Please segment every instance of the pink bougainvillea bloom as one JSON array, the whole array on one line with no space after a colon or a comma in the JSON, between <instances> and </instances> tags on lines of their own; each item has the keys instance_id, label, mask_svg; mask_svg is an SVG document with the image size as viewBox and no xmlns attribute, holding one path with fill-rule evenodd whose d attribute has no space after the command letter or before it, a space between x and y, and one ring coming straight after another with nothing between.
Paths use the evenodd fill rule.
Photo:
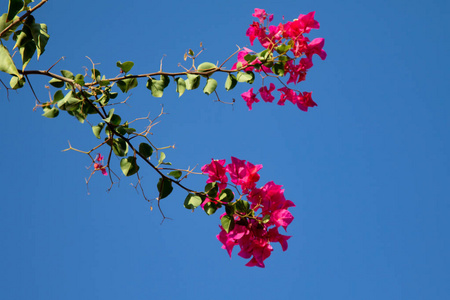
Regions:
<instances>
[{"instance_id":1,"label":"pink bougainvillea bloom","mask_svg":"<svg viewBox=\"0 0 450 300\"><path fill-rule=\"evenodd\" d=\"M301 29L302 27L305 33L309 33L311 29L319 29L320 27L320 23L315 20L314 19L315 11L314 11L304 15L300 14L297 20L297 22L299 22Z\"/></svg>"},{"instance_id":2,"label":"pink bougainvillea bloom","mask_svg":"<svg viewBox=\"0 0 450 300\"><path fill-rule=\"evenodd\" d=\"M281 96L277 104L280 105L284 105L286 100L288 100L294 104L296 104L298 100L298 96L295 91L286 87L284 87L277 90L281 92Z\"/></svg>"},{"instance_id":3,"label":"pink bougainvillea bloom","mask_svg":"<svg viewBox=\"0 0 450 300\"><path fill-rule=\"evenodd\" d=\"M258 37L258 39L261 44L264 48L272 50L277 45L279 41L282 37L282 32L279 27L280 26L269 26L269 34L268 34L263 30Z\"/></svg>"},{"instance_id":4,"label":"pink bougainvillea bloom","mask_svg":"<svg viewBox=\"0 0 450 300\"><path fill-rule=\"evenodd\" d=\"M244 178L247 174L247 172L245 164L246 160L241 160L235 157L231 157L231 163L226 166L226 171L230 174L231 182L237 185L241 185L242 182Z\"/></svg>"},{"instance_id":5,"label":"pink bougainvillea bloom","mask_svg":"<svg viewBox=\"0 0 450 300\"><path fill-rule=\"evenodd\" d=\"M273 95L271 94L275 89L275 85L272 83L270 83L270 87L269 89L265 86L264 86L259 89L259 93L260 93L262 99L266 102L271 102L275 99Z\"/></svg>"},{"instance_id":6,"label":"pink bougainvillea bloom","mask_svg":"<svg viewBox=\"0 0 450 300\"><path fill-rule=\"evenodd\" d=\"M282 235L278 232L278 228L276 227L269 229L268 233L270 242L279 242L281 246L283 251L286 251L288 247L287 240L291 238L291 236L288 236Z\"/></svg>"},{"instance_id":7,"label":"pink bougainvillea bloom","mask_svg":"<svg viewBox=\"0 0 450 300\"><path fill-rule=\"evenodd\" d=\"M241 94L241 97L246 101L247 105L249 108L249 110L252 110L252 104L254 103L258 103L260 100L256 98L256 94L253 93L253 88L250 89L250 90Z\"/></svg>"},{"instance_id":8,"label":"pink bougainvillea bloom","mask_svg":"<svg viewBox=\"0 0 450 300\"><path fill-rule=\"evenodd\" d=\"M251 15L254 17L258 18L260 22L260 24L261 22L262 24L268 15L264 9L255 8L255 12Z\"/></svg>"},{"instance_id":9,"label":"pink bougainvillea bloom","mask_svg":"<svg viewBox=\"0 0 450 300\"><path fill-rule=\"evenodd\" d=\"M104 158L103 157L99 152L94 160L98 162L95 162L94 165L94 169L96 170L100 170L103 175L105 176L109 175L108 174L106 170L106 166L105 168L101 162L102 162Z\"/></svg>"},{"instance_id":10,"label":"pink bougainvillea bloom","mask_svg":"<svg viewBox=\"0 0 450 300\"><path fill-rule=\"evenodd\" d=\"M308 49L308 45L309 39L306 37L300 35L300 36L295 39L291 49L291 51L294 55L295 57L299 57L303 55Z\"/></svg>"},{"instance_id":11,"label":"pink bougainvillea bloom","mask_svg":"<svg viewBox=\"0 0 450 300\"><path fill-rule=\"evenodd\" d=\"M261 28L259 23L257 22L253 22L249 27L246 32L246 36L248 36L250 40L250 44L253 45L254 40L258 37L264 34L264 28Z\"/></svg>"},{"instance_id":12,"label":"pink bougainvillea bloom","mask_svg":"<svg viewBox=\"0 0 450 300\"><path fill-rule=\"evenodd\" d=\"M322 49L324 45L324 39L322 38L316 38L308 44L308 48L306 51L306 53L307 57L311 59L312 55L315 54L319 55L319 57L323 60L325 60L327 56L327 53Z\"/></svg>"},{"instance_id":13,"label":"pink bougainvillea bloom","mask_svg":"<svg viewBox=\"0 0 450 300\"><path fill-rule=\"evenodd\" d=\"M232 162L226 166L226 170L230 175L231 181L235 184L241 186L243 194L249 193L249 190L254 188L256 186L256 182L260 179L260 175L257 173L262 167L262 165L253 165L252 163L241 160L231 156Z\"/></svg>"},{"instance_id":14,"label":"pink bougainvillea bloom","mask_svg":"<svg viewBox=\"0 0 450 300\"><path fill-rule=\"evenodd\" d=\"M296 104L302 111L308 111L308 108L311 107L317 106L317 104L312 100L311 93L309 92L303 92L300 96Z\"/></svg>"},{"instance_id":15,"label":"pink bougainvillea bloom","mask_svg":"<svg viewBox=\"0 0 450 300\"><path fill-rule=\"evenodd\" d=\"M226 171L224 166L225 162L225 159L221 160L216 160L212 159L211 163L205 165L201 168L202 172L208 174L209 178L208 177L207 183L210 183L220 181L220 183L218 183L219 189L222 190L226 188L228 180L228 178L226 175Z\"/></svg>"},{"instance_id":16,"label":"pink bougainvillea bloom","mask_svg":"<svg viewBox=\"0 0 450 300\"><path fill-rule=\"evenodd\" d=\"M276 227L282 227L286 230L287 227L293 220L294 219L292 215L288 210L284 209L279 209L271 213L272 214L270 220Z\"/></svg>"}]
</instances>

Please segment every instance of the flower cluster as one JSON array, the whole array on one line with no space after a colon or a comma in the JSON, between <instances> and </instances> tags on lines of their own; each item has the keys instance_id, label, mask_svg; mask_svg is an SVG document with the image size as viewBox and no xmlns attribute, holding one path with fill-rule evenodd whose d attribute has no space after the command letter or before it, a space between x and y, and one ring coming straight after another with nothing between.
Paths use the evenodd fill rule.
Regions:
<instances>
[{"instance_id":1,"label":"flower cluster","mask_svg":"<svg viewBox=\"0 0 450 300\"><path fill-rule=\"evenodd\" d=\"M95 171L100 170L104 176L107 176L108 174L104 165L103 167L103 156L99 153L98 153L95 159L94 165L94 169Z\"/></svg>"},{"instance_id":2,"label":"flower cluster","mask_svg":"<svg viewBox=\"0 0 450 300\"><path fill-rule=\"evenodd\" d=\"M256 185L260 178L258 172L263 165L257 165L232 157L230 164L225 165L225 160L213 160L208 164L202 167L202 171L207 174L209 183L216 182L219 189L218 195L223 195L228 184L228 178L241 192L238 200L231 202L220 201L226 197L217 196L215 201L226 206L226 212L221 215L221 231L217 236L218 240L223 244L222 248L227 250L230 257L234 246L239 245L240 249L239 256L250 260L245 266L252 266L265 267L264 260L270 256L273 249L271 243L276 242L280 243L283 251L287 250L287 241L290 237L279 233L279 227L283 227L285 231L288 225L293 221L293 217L287 208L295 206L293 202L285 199L283 187L272 182L266 183L262 188L257 188Z\"/></svg>"},{"instance_id":3,"label":"flower cluster","mask_svg":"<svg viewBox=\"0 0 450 300\"><path fill-rule=\"evenodd\" d=\"M291 83L296 84L305 80L307 72L313 65L312 56L316 53L323 61L327 55L323 49L324 43L324 38L317 38L311 41L303 35L308 33L313 29L317 29L321 26L314 18L315 12L311 12L306 15L300 14L298 18L290 22L281 23L277 26L269 25L273 19L273 15L269 15L262 9L255 8L255 13L251 15L259 19L253 22L249 27L246 33L250 40L252 46L256 38L265 49L264 51L257 53L248 48L244 48L238 54L238 62L231 68L234 70L243 70L246 72L256 72L266 76L284 76L289 74L289 79L284 87L277 89L281 94L277 105L284 105L287 100L298 106L302 111L307 111L309 107L313 107L318 105L311 99L311 93L303 92L298 92L286 86ZM260 101L257 97L258 93L264 102L272 102L275 98L272 94L276 87L271 83L269 88L263 85L255 95L253 88L241 95L246 102L250 110L252 109L252 104ZM275 50L279 55L275 56Z\"/></svg>"}]
</instances>

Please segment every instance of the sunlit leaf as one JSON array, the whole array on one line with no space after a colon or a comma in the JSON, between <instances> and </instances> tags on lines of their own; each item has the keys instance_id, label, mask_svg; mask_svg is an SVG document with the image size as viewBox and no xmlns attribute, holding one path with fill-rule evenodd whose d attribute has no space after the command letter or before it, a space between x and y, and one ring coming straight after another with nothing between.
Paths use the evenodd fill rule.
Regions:
<instances>
[{"instance_id":1,"label":"sunlit leaf","mask_svg":"<svg viewBox=\"0 0 450 300\"><path fill-rule=\"evenodd\" d=\"M121 159L120 164L121 169L123 173L125 176L129 176L133 175L138 172L139 168L139 167L136 162L136 158L131 156L126 158Z\"/></svg>"},{"instance_id":2,"label":"sunlit leaf","mask_svg":"<svg viewBox=\"0 0 450 300\"><path fill-rule=\"evenodd\" d=\"M204 93L208 95L209 95L214 92L217 86L217 82L216 80L212 78L208 78L207 81L207 82L203 90Z\"/></svg>"}]
</instances>

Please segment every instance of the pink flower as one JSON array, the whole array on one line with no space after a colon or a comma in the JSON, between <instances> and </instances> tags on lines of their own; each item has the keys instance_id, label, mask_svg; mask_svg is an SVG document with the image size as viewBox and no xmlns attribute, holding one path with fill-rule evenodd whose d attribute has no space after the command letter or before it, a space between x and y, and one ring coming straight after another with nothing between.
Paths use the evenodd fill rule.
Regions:
<instances>
[{"instance_id":1,"label":"pink flower","mask_svg":"<svg viewBox=\"0 0 450 300\"><path fill-rule=\"evenodd\" d=\"M274 227L270 229L268 233L270 242L279 242L281 246L283 251L286 251L288 247L287 240L290 239L291 236L287 236L279 234L278 229L277 227Z\"/></svg>"},{"instance_id":2,"label":"pink flower","mask_svg":"<svg viewBox=\"0 0 450 300\"><path fill-rule=\"evenodd\" d=\"M253 88L250 89L250 90L241 94L241 97L246 101L247 105L249 108L249 110L252 110L252 104L254 103L258 103L260 100L256 98L256 94L253 93Z\"/></svg>"},{"instance_id":3,"label":"pink flower","mask_svg":"<svg viewBox=\"0 0 450 300\"><path fill-rule=\"evenodd\" d=\"M294 219L292 215L288 210L284 209L279 209L273 212L272 212L271 216L270 221L274 223L276 227L282 227L286 230L287 227L293 220Z\"/></svg>"},{"instance_id":4,"label":"pink flower","mask_svg":"<svg viewBox=\"0 0 450 300\"><path fill-rule=\"evenodd\" d=\"M307 57L311 59L312 55L315 54L319 55L319 57L323 60L325 60L327 56L327 53L322 49L324 45L324 39L322 38L316 38L308 44L308 49L307 47L306 53Z\"/></svg>"},{"instance_id":5,"label":"pink flower","mask_svg":"<svg viewBox=\"0 0 450 300\"><path fill-rule=\"evenodd\" d=\"M318 29L320 28L320 24L315 20L314 19L315 12L314 11L304 15L300 14L298 18L299 27L301 27L305 33L309 33L311 29Z\"/></svg>"},{"instance_id":6,"label":"pink flower","mask_svg":"<svg viewBox=\"0 0 450 300\"><path fill-rule=\"evenodd\" d=\"M313 107L318 105L312 100L311 93L305 92L303 92L298 99L297 103L296 103L300 110L307 112L305 111L307 111L309 107Z\"/></svg>"},{"instance_id":7,"label":"pink flower","mask_svg":"<svg viewBox=\"0 0 450 300\"><path fill-rule=\"evenodd\" d=\"M243 193L248 193L250 189L252 189L256 186L256 182L261 178L257 172L262 168L262 165L253 165L252 163L241 160L231 156L232 162L226 166L226 170L230 175L231 181L235 184L241 186Z\"/></svg>"},{"instance_id":8,"label":"pink flower","mask_svg":"<svg viewBox=\"0 0 450 300\"><path fill-rule=\"evenodd\" d=\"M275 85L272 83L270 83L270 89L266 89L268 88L265 86L264 86L259 89L259 93L260 93L262 99L266 102L271 102L275 99L274 96L272 96L271 92L275 90Z\"/></svg>"},{"instance_id":9,"label":"pink flower","mask_svg":"<svg viewBox=\"0 0 450 300\"><path fill-rule=\"evenodd\" d=\"M226 188L228 180L228 178L226 175L226 171L224 166L225 162L225 160L216 160L212 159L211 163L205 165L201 168L202 172L208 174L209 178L208 177L207 183L210 183L220 181L218 185L220 190L222 190Z\"/></svg>"},{"instance_id":10,"label":"pink flower","mask_svg":"<svg viewBox=\"0 0 450 300\"><path fill-rule=\"evenodd\" d=\"M312 61L308 58L303 57L300 61L298 65L294 65L294 63L292 60L287 62L285 65L285 73L290 73L290 77L286 84L292 83L296 84L302 81L304 81L306 76L307 70L313 66Z\"/></svg>"},{"instance_id":11,"label":"pink flower","mask_svg":"<svg viewBox=\"0 0 450 300\"><path fill-rule=\"evenodd\" d=\"M288 100L294 104L298 103L297 102L298 96L295 92L295 91L286 87L284 87L277 90L281 92L281 96L277 104L280 105L284 105L286 100Z\"/></svg>"},{"instance_id":12,"label":"pink flower","mask_svg":"<svg viewBox=\"0 0 450 300\"><path fill-rule=\"evenodd\" d=\"M260 22L262 24L268 15L264 9L255 8L255 12L251 15L254 17L258 18ZM272 21L273 17L273 14L269 16L269 22Z\"/></svg>"},{"instance_id":13,"label":"pink flower","mask_svg":"<svg viewBox=\"0 0 450 300\"><path fill-rule=\"evenodd\" d=\"M260 35L264 35L264 28L261 28L259 23L257 22L253 22L249 27L247 30L246 35L247 36L249 37L251 45L253 45L254 39L260 36Z\"/></svg>"},{"instance_id":14,"label":"pink flower","mask_svg":"<svg viewBox=\"0 0 450 300\"><path fill-rule=\"evenodd\" d=\"M259 34L258 39L263 47L267 49L272 49L277 45L279 41L282 37L282 31L281 31L279 26L269 26L269 34L267 34L264 30Z\"/></svg>"},{"instance_id":15,"label":"pink flower","mask_svg":"<svg viewBox=\"0 0 450 300\"><path fill-rule=\"evenodd\" d=\"M99 152L94 160L98 162L95 162L94 165L94 170L100 170L103 175L105 176L109 175L108 174L106 170L106 166L105 168L102 163L103 159L103 157Z\"/></svg>"}]
</instances>

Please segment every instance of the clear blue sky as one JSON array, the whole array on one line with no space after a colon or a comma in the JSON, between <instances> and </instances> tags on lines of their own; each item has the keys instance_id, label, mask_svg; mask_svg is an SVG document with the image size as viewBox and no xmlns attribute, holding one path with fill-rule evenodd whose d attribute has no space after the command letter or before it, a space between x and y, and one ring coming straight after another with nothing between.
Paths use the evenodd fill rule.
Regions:
<instances>
[{"instance_id":1,"label":"clear blue sky","mask_svg":"<svg viewBox=\"0 0 450 300\"><path fill-rule=\"evenodd\" d=\"M82 125L65 115L52 119L43 118L40 111L33 112L34 98L28 88L12 93L8 102L3 87L0 91L3 130L0 154L2 199L0 211L0 299L226 299L249 296L260 299L450 299L450 164L449 31L450 3L444 0L418 1L273 1L50 1L36 15L37 21L48 24L51 39L42 58L29 64L28 69L46 69L62 56L66 59L55 67L81 73L84 66L91 66L85 55L101 64L97 67L111 78L117 74L116 61L135 61L134 73L156 71L164 54L164 70L176 72L187 48L197 50L200 42L205 46L204 61L222 61L239 46L250 46L245 33L255 6L275 15L276 22L314 11L321 26L311 37L325 37L326 61L317 60L301 89L312 92L318 106L305 114L293 106L257 103L250 113L239 95L250 87L242 84L232 92L221 91L224 100L237 99L235 108L215 102L200 91L188 92L179 99L172 82L162 99L153 98L142 80L124 108L123 117L157 115L162 102L167 113L154 131L153 142L160 146L176 144L176 149L167 151L168 160L180 167L202 165L214 158L238 157L264 166L260 173L262 183L272 180L284 186L286 197L298 205L292 210L295 219L288 229L289 249L284 253L277 244L264 269L244 267L246 261L234 254L231 261L215 236L219 232L217 215L207 217L201 210L192 213L183 207L185 193L178 189L162 203L164 211L171 219L160 225L161 217L130 185L136 180L125 178L107 194L109 182L99 173L92 179L88 196L84 179L89 176L87 156L73 152L61 152L70 142L74 147L89 149L97 143L88 124ZM150 197L156 197L155 174L146 169L143 183ZM45 99L49 96L41 78L31 78L38 96ZM205 178L191 178L190 186L201 188ZM8 3L4 0L0 8L5 11ZM218 77L220 86L225 78Z\"/></svg>"}]
</instances>

